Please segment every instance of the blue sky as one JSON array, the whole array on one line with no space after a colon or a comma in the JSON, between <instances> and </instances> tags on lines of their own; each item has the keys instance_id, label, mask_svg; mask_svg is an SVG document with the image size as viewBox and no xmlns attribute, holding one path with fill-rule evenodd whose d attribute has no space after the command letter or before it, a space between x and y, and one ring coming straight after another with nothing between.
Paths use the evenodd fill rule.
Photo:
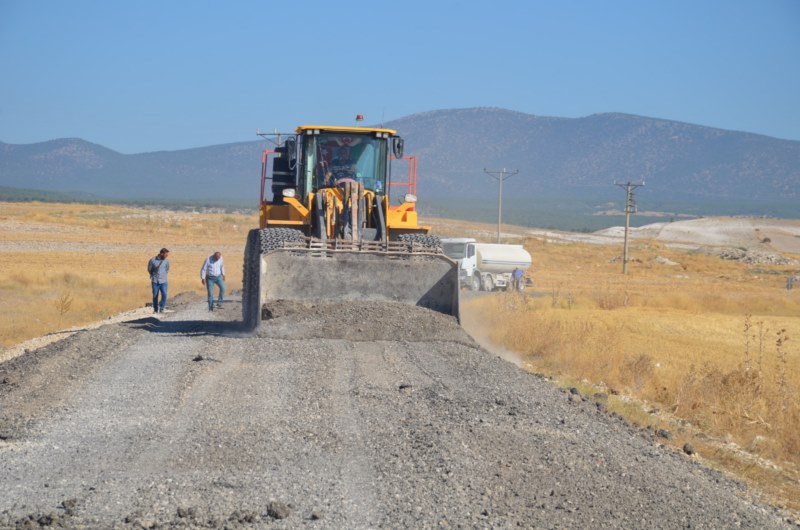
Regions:
<instances>
[{"instance_id":1,"label":"blue sky","mask_svg":"<svg viewBox=\"0 0 800 530\"><path fill-rule=\"evenodd\" d=\"M288 131L305 123L350 124L358 112L371 124L431 110L472 107L499 107L542 116L579 117L605 112L621 112L800 140L800 0L501 1L405 0L401 2L371 1L196 1L0 0L0 142L22 144L75 136L124 153L170 150L257 139L255 129Z\"/></svg>"}]
</instances>

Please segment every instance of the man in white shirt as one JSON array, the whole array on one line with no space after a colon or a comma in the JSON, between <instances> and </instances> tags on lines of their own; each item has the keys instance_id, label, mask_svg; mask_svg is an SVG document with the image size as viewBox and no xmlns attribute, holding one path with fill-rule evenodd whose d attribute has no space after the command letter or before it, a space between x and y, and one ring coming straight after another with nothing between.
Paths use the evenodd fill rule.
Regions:
<instances>
[{"instance_id":1,"label":"man in white shirt","mask_svg":"<svg viewBox=\"0 0 800 530\"><path fill-rule=\"evenodd\" d=\"M224 281L225 277L224 264L220 251L215 251L213 254L207 257L200 271L201 281L207 288L208 298L208 305L209 311L214 311L214 301L213 297L215 283L219 288L219 295L217 301L216 307L220 309L223 301L225 289Z\"/></svg>"}]
</instances>

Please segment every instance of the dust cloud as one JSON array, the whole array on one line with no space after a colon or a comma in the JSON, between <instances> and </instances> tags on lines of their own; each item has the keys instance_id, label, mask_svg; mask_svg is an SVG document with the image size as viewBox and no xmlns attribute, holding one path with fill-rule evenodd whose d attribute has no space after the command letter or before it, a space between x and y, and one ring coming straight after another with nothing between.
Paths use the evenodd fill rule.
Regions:
<instances>
[{"instance_id":1,"label":"dust cloud","mask_svg":"<svg viewBox=\"0 0 800 530\"><path fill-rule=\"evenodd\" d=\"M461 323L463 328L481 347L503 359L514 364L519 367L523 367L523 360L519 353L507 349L491 340L490 335L490 328L484 323L488 321L484 316L485 310L478 309L473 306L466 308L462 305L460 309L461 313Z\"/></svg>"}]
</instances>

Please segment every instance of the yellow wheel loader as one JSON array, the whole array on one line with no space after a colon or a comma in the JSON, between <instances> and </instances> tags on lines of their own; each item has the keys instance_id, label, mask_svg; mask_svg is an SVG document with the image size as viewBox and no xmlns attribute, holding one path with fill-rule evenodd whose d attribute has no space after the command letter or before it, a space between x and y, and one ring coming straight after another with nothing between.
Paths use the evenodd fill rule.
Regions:
<instances>
[{"instance_id":1,"label":"yellow wheel loader","mask_svg":"<svg viewBox=\"0 0 800 530\"><path fill-rule=\"evenodd\" d=\"M438 238L429 234L430 228L418 224L416 208L416 158L403 156L403 141L394 130L378 128L305 125L297 128L294 134L278 135L275 149L262 152L260 228L249 231L244 257L243 292L243 320L247 328L254 329L261 323L266 303L279 300L299 301L378 300L401 302L424 307L459 318L458 265L443 254ZM404 158L409 161L409 178L393 178L391 168ZM397 200L390 191L399 189L406 192Z\"/></svg>"}]
</instances>

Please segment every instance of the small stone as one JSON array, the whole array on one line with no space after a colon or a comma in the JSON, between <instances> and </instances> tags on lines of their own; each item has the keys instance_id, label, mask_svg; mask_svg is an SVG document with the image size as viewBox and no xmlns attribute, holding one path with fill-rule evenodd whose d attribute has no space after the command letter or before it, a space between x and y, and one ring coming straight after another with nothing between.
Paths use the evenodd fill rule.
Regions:
<instances>
[{"instance_id":1,"label":"small stone","mask_svg":"<svg viewBox=\"0 0 800 530\"><path fill-rule=\"evenodd\" d=\"M77 499L71 498L63 500L61 505L67 515L73 515L75 509L77 505Z\"/></svg>"},{"instance_id":2,"label":"small stone","mask_svg":"<svg viewBox=\"0 0 800 530\"><path fill-rule=\"evenodd\" d=\"M689 443L688 442L684 444L683 449L684 453L688 455L694 455L696 452L695 448Z\"/></svg>"},{"instance_id":3,"label":"small stone","mask_svg":"<svg viewBox=\"0 0 800 530\"><path fill-rule=\"evenodd\" d=\"M579 395L579 390L575 387L571 387L569 390L569 392L573 395Z\"/></svg>"},{"instance_id":4,"label":"small stone","mask_svg":"<svg viewBox=\"0 0 800 530\"><path fill-rule=\"evenodd\" d=\"M193 358L194 363L195 362L199 362L204 360L204 358L202 355L198 355Z\"/></svg>"},{"instance_id":5,"label":"small stone","mask_svg":"<svg viewBox=\"0 0 800 530\"><path fill-rule=\"evenodd\" d=\"M656 431L656 435L661 438L667 439L671 439L673 437L672 436L671 432L665 429L659 429Z\"/></svg>"},{"instance_id":6,"label":"small stone","mask_svg":"<svg viewBox=\"0 0 800 530\"><path fill-rule=\"evenodd\" d=\"M290 511L289 507L285 504L281 502L277 501L273 501L268 504L267 510L267 515L274 519L284 519L290 515Z\"/></svg>"}]
</instances>

